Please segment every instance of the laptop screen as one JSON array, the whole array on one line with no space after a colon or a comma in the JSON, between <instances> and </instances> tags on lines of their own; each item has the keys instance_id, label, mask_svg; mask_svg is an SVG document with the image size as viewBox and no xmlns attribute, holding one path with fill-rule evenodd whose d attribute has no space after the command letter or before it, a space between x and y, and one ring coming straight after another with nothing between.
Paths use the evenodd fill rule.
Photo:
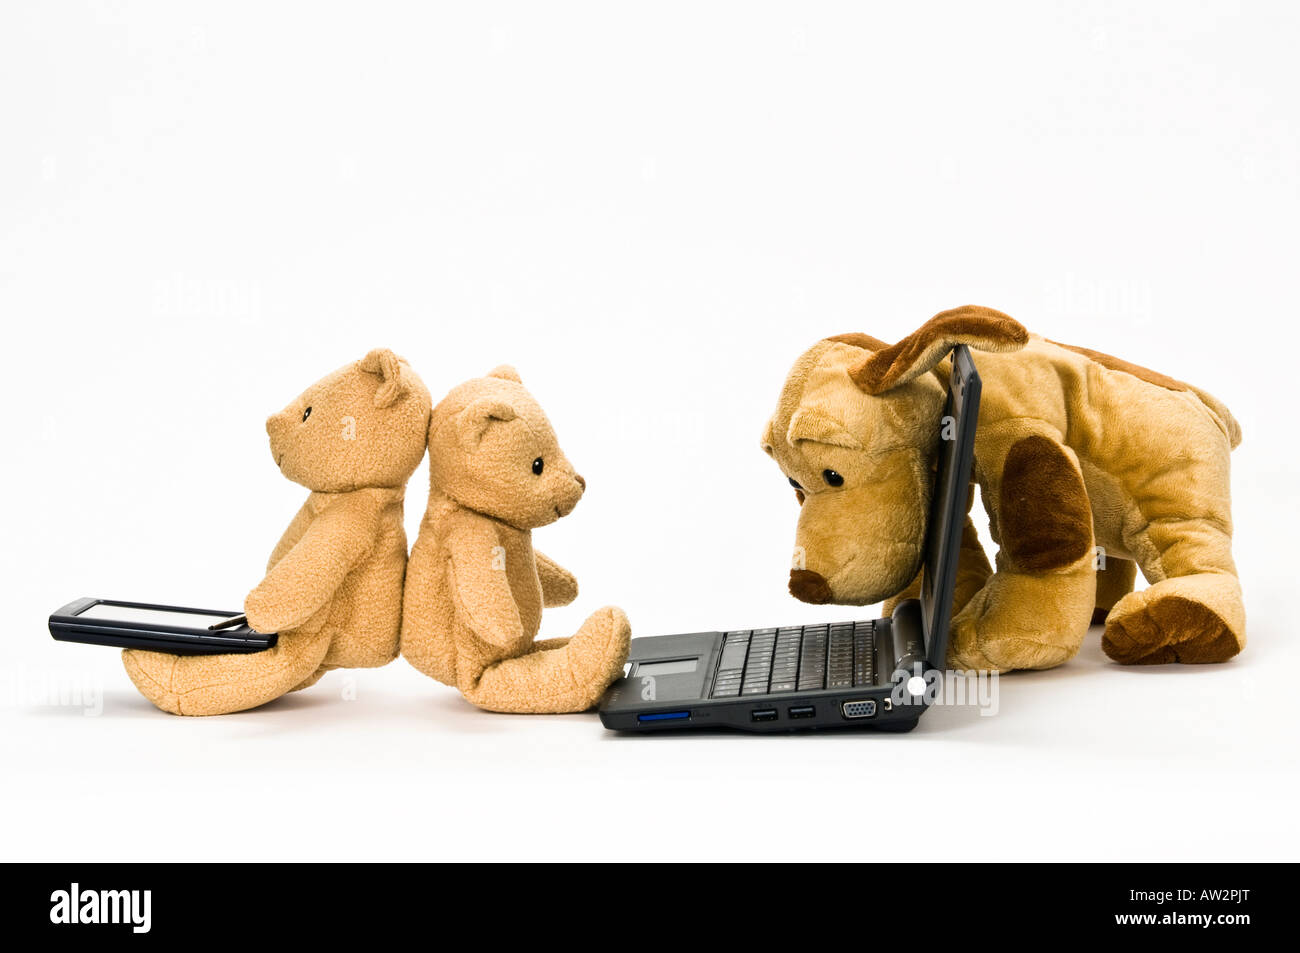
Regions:
<instances>
[{"instance_id":1,"label":"laptop screen","mask_svg":"<svg viewBox=\"0 0 1300 953\"><path fill-rule=\"evenodd\" d=\"M920 599L927 658L932 667L942 669L946 663L946 650L959 552L969 493L981 384L968 348L959 344L952 353L952 371L947 402L940 423L939 456L926 540Z\"/></svg>"}]
</instances>

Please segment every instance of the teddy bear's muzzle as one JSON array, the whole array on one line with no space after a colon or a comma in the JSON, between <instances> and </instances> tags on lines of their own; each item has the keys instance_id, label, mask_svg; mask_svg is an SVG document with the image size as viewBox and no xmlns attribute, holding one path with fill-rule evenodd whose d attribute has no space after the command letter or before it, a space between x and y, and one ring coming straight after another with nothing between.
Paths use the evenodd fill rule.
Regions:
<instances>
[{"instance_id":1,"label":"teddy bear's muzzle","mask_svg":"<svg viewBox=\"0 0 1300 953\"><path fill-rule=\"evenodd\" d=\"M789 591L796 598L809 604L826 604L831 602L833 596L829 584L825 578L817 572L805 569L793 569L790 574Z\"/></svg>"}]
</instances>

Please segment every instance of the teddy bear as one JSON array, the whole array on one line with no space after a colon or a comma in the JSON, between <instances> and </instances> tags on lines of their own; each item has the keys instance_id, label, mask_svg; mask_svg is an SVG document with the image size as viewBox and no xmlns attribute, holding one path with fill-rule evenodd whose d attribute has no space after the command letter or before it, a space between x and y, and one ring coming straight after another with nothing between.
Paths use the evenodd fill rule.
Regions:
<instances>
[{"instance_id":1,"label":"teddy bear","mask_svg":"<svg viewBox=\"0 0 1300 953\"><path fill-rule=\"evenodd\" d=\"M275 647L257 653L185 656L142 650L125 650L122 662L135 685L156 707L173 714L212 715L254 708L294 690L311 686L333 667L381 667L396 658L399 643L402 591L407 555L403 516L405 485L424 455L432 398L411 367L390 350L378 349L316 382L266 423L271 452L282 474L311 492L270 556L265 578L245 597L244 609L249 625L258 632L279 634Z\"/></svg>"},{"instance_id":2,"label":"teddy bear","mask_svg":"<svg viewBox=\"0 0 1300 953\"><path fill-rule=\"evenodd\" d=\"M623 611L609 606L590 615L572 638L537 639L543 607L566 606L578 596L575 576L532 547L532 531L570 514L587 487L561 450L550 422L513 368L503 366L454 388L431 412L428 429L430 487L428 505L410 556L404 595L401 653L418 671L459 690L474 706L498 712L529 713L579 712L590 708L622 671L629 649L630 625Z\"/></svg>"},{"instance_id":3,"label":"teddy bear","mask_svg":"<svg viewBox=\"0 0 1300 953\"><path fill-rule=\"evenodd\" d=\"M788 581L791 594L806 602L863 605L885 600L886 612L917 591L952 346L973 348L983 385L972 472L999 548L995 569L989 564L968 514L961 544L948 662L956 668L1000 671L1054 667L1076 655L1091 624L1104 623L1103 650L1115 662L1130 664L1223 662L1245 645L1245 609L1231 550L1229 454L1241 441L1240 427L1223 403L1202 389L1103 353L1046 340L995 309L967 306L940 313L895 345L857 332L824 339L797 358L761 442L794 486L801 507L796 534L798 559ZM1134 592L1138 568L1151 585Z\"/></svg>"}]
</instances>

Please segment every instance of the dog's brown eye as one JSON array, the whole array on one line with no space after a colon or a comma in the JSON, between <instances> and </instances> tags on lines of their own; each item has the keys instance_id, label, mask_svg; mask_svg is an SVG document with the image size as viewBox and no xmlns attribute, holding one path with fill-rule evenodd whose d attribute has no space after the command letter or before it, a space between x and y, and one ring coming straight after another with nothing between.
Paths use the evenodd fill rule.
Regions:
<instances>
[{"instance_id":1,"label":"dog's brown eye","mask_svg":"<svg viewBox=\"0 0 1300 953\"><path fill-rule=\"evenodd\" d=\"M305 409L303 413L302 420L304 422L309 418L312 412L312 407L308 405Z\"/></svg>"},{"instance_id":2,"label":"dog's brown eye","mask_svg":"<svg viewBox=\"0 0 1300 953\"><path fill-rule=\"evenodd\" d=\"M790 485L797 490L801 490L802 488L798 482L792 478L787 478Z\"/></svg>"},{"instance_id":3,"label":"dog's brown eye","mask_svg":"<svg viewBox=\"0 0 1300 953\"><path fill-rule=\"evenodd\" d=\"M845 479L838 472L831 469L825 469L822 474L825 481L830 487L839 487L843 485Z\"/></svg>"},{"instance_id":4,"label":"dog's brown eye","mask_svg":"<svg viewBox=\"0 0 1300 953\"><path fill-rule=\"evenodd\" d=\"M534 460L532 464L532 472L536 475L542 475L544 468L544 463L543 458L539 457Z\"/></svg>"}]
</instances>

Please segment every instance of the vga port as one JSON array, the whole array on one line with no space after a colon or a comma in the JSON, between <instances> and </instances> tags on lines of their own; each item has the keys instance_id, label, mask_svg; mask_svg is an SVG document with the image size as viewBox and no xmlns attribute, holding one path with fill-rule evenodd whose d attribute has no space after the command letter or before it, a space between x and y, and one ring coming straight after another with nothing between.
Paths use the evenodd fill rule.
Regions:
<instances>
[{"instance_id":1,"label":"vga port","mask_svg":"<svg viewBox=\"0 0 1300 953\"><path fill-rule=\"evenodd\" d=\"M845 719L861 719L874 717L877 713L877 702L873 700L855 700L842 702L842 714Z\"/></svg>"}]
</instances>

